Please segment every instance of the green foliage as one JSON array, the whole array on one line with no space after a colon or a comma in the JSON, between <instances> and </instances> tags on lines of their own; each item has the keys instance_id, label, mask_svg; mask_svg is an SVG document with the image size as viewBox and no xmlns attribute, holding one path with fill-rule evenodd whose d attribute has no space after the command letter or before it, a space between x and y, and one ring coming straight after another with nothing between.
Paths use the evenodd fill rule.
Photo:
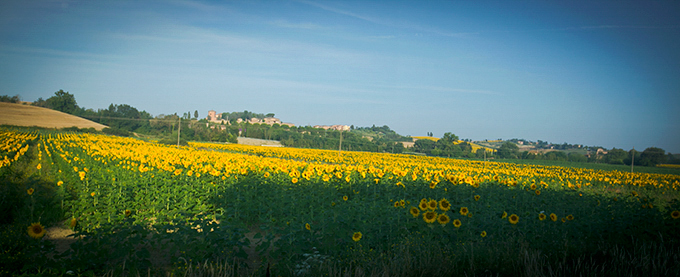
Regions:
<instances>
[{"instance_id":1,"label":"green foliage","mask_svg":"<svg viewBox=\"0 0 680 277\"><path fill-rule=\"evenodd\" d=\"M112 127L111 128L107 127L107 128L102 129L102 132L106 134L120 136L127 137L132 136L132 133L123 129Z\"/></svg>"},{"instance_id":2,"label":"green foliage","mask_svg":"<svg viewBox=\"0 0 680 277\"><path fill-rule=\"evenodd\" d=\"M18 103L21 101L19 95L16 95L11 97L6 95L2 95L1 97L0 95L0 102L17 103Z\"/></svg>"},{"instance_id":3,"label":"green foliage","mask_svg":"<svg viewBox=\"0 0 680 277\"><path fill-rule=\"evenodd\" d=\"M497 152L497 155L501 158L506 158L504 159L513 158L517 158L519 155L519 148L516 143L511 142L507 142L503 143L500 147ZM553 152L548 152L551 153Z\"/></svg>"},{"instance_id":4,"label":"green foliage","mask_svg":"<svg viewBox=\"0 0 680 277\"><path fill-rule=\"evenodd\" d=\"M41 98L33 104L35 105L48 108L55 110L61 111L70 114L74 114L78 109L78 107L74 95L69 93L62 90L55 92L55 95L42 102L42 98Z\"/></svg>"}]
</instances>

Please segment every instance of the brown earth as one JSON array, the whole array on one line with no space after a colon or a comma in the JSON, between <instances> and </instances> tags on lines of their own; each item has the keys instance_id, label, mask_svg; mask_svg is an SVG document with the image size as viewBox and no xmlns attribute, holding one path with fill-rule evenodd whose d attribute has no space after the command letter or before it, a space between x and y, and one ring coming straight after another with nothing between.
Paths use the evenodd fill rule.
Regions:
<instances>
[{"instance_id":1,"label":"brown earth","mask_svg":"<svg viewBox=\"0 0 680 277\"><path fill-rule=\"evenodd\" d=\"M32 127L33 126L48 128L65 128L69 127L88 128L92 127L97 130L101 130L107 126L79 117L58 111L45 108L21 104L0 102L0 125L8 125Z\"/></svg>"}]
</instances>

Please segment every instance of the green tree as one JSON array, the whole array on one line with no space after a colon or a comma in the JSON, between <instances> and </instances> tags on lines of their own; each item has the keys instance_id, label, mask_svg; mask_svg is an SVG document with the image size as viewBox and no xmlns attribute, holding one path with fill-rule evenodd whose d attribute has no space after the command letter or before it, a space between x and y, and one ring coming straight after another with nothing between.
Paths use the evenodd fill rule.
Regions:
<instances>
[{"instance_id":1,"label":"green tree","mask_svg":"<svg viewBox=\"0 0 680 277\"><path fill-rule=\"evenodd\" d=\"M501 146L498 150L498 156L501 158L506 158L510 159L513 158L517 158L519 154L519 147L514 143L508 141L501 145Z\"/></svg>"},{"instance_id":2,"label":"green tree","mask_svg":"<svg viewBox=\"0 0 680 277\"><path fill-rule=\"evenodd\" d=\"M568 160L572 162L585 162L587 161L587 157L584 155L574 152L568 154Z\"/></svg>"},{"instance_id":3,"label":"green tree","mask_svg":"<svg viewBox=\"0 0 680 277\"><path fill-rule=\"evenodd\" d=\"M78 107L74 95L69 93L62 90L60 90L54 93L56 94L45 101L46 107L51 109L60 111L71 114L75 113L78 109Z\"/></svg>"},{"instance_id":4,"label":"green tree","mask_svg":"<svg viewBox=\"0 0 680 277\"><path fill-rule=\"evenodd\" d=\"M197 110L195 110L194 114L194 118L197 119L198 119L199 114Z\"/></svg>"},{"instance_id":5,"label":"green tree","mask_svg":"<svg viewBox=\"0 0 680 277\"><path fill-rule=\"evenodd\" d=\"M622 149L612 148L604 157L604 161L605 163L614 164L624 164L624 160L628 157L628 153L624 150Z\"/></svg>"},{"instance_id":6,"label":"green tree","mask_svg":"<svg viewBox=\"0 0 680 277\"><path fill-rule=\"evenodd\" d=\"M646 166L654 166L658 164L664 163L666 161L667 157L665 154L665 150L655 147L650 147L646 149L640 154L640 160L641 158L640 164Z\"/></svg>"},{"instance_id":7,"label":"green tree","mask_svg":"<svg viewBox=\"0 0 680 277\"><path fill-rule=\"evenodd\" d=\"M446 132L440 140L440 141L443 140L447 142L453 143L459 140L459 137L452 133L448 132Z\"/></svg>"},{"instance_id":8,"label":"green tree","mask_svg":"<svg viewBox=\"0 0 680 277\"><path fill-rule=\"evenodd\" d=\"M427 139L418 139L414 144L414 149L415 151L420 153L431 154L432 151L435 147L435 142L431 140Z\"/></svg>"}]
</instances>

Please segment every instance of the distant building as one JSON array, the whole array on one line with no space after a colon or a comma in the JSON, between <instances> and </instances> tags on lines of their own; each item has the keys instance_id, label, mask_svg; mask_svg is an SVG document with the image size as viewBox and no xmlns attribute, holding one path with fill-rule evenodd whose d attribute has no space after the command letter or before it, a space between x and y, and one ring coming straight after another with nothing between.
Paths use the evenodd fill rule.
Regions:
<instances>
[{"instance_id":1,"label":"distant building","mask_svg":"<svg viewBox=\"0 0 680 277\"><path fill-rule=\"evenodd\" d=\"M228 123L229 122L221 118L221 115L217 115L215 110L210 110L206 119L210 122L216 123L220 123L220 124L224 123Z\"/></svg>"},{"instance_id":2,"label":"distant building","mask_svg":"<svg viewBox=\"0 0 680 277\"><path fill-rule=\"evenodd\" d=\"M315 128L320 128L326 130L330 130L328 129L342 131L346 131L350 130L351 127L348 125L334 125L330 126L326 125L316 125L312 127Z\"/></svg>"}]
</instances>

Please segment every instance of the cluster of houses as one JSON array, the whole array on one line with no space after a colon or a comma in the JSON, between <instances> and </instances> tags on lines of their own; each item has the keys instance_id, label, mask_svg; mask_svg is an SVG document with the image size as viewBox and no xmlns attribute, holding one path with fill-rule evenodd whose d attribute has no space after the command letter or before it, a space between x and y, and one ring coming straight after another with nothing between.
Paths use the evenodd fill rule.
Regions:
<instances>
[{"instance_id":1,"label":"cluster of houses","mask_svg":"<svg viewBox=\"0 0 680 277\"><path fill-rule=\"evenodd\" d=\"M258 118L251 118L247 120L243 120L241 117L236 120L237 123L241 123L245 122L253 124L263 124L272 125L276 124L289 126L290 127L294 127L296 124L283 122L279 119L274 117L266 117L262 119ZM221 118L214 110L210 110L206 119L210 122L220 124L231 124L228 120ZM346 131L350 130L350 125L330 125L332 126L324 125L315 125L314 128L319 128L327 130L331 130ZM227 127L224 126L220 126L223 130Z\"/></svg>"}]
</instances>

